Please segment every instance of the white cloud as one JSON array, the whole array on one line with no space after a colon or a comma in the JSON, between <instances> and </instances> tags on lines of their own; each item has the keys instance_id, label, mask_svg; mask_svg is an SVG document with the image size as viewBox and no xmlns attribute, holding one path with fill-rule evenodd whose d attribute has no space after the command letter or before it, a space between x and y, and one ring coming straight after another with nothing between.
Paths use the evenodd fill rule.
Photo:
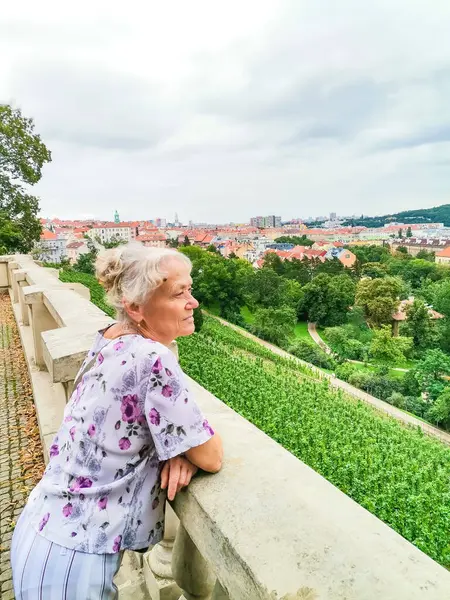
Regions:
<instances>
[{"instance_id":1,"label":"white cloud","mask_svg":"<svg viewBox=\"0 0 450 600\"><path fill-rule=\"evenodd\" d=\"M183 220L242 221L254 214L279 213L284 218L337 211L341 213L381 213L448 202L450 147L450 4L444 0L413 4L404 0L380 0L372 5L354 0L275 0L216 3L205 0L150 2L131 0L117 9L111 3L82 1L73 6L46 0L39 2L23 1L3 7L0 28L0 65L0 101L13 102L36 120L36 127L54 155L35 191L41 196L42 214L111 216L116 207L124 218L180 215Z\"/></svg>"}]
</instances>

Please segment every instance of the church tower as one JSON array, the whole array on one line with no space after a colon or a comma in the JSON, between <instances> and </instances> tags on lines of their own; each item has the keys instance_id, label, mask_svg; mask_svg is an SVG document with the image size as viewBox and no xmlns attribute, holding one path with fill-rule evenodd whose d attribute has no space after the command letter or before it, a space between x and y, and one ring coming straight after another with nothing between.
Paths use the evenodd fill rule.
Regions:
<instances>
[{"instance_id":1,"label":"church tower","mask_svg":"<svg viewBox=\"0 0 450 600\"><path fill-rule=\"evenodd\" d=\"M114 216L114 221L116 224L120 223L120 220L118 211L116 209Z\"/></svg>"}]
</instances>

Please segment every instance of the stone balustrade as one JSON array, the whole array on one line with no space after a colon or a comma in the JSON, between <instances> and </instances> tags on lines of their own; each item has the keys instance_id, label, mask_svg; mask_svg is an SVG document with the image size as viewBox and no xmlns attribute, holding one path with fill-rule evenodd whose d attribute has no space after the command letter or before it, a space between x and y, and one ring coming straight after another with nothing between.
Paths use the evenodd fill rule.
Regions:
<instances>
[{"instance_id":1,"label":"stone balustrade","mask_svg":"<svg viewBox=\"0 0 450 600\"><path fill-rule=\"evenodd\" d=\"M226 457L222 471L215 475L200 474L167 508L164 540L145 554L126 553L118 579L121 600L179 600L339 600L443 600L449 598L450 576L448 572L195 382L189 381L198 403L223 439ZM9 288L30 371L43 442L46 449L58 426L76 373L97 330L112 321L88 301L86 291L72 284L62 284L52 272L39 266L28 257L0 257L0 288Z\"/></svg>"}]
</instances>

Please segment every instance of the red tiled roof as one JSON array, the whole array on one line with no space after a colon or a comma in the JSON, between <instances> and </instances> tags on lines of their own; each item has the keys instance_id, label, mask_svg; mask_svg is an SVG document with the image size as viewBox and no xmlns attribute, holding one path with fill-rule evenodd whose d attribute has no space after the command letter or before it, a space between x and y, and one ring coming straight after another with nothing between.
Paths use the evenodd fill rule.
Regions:
<instances>
[{"instance_id":1,"label":"red tiled roof","mask_svg":"<svg viewBox=\"0 0 450 600\"><path fill-rule=\"evenodd\" d=\"M55 240L57 240L57 235L54 233L46 229L44 229L41 234L40 239L44 241Z\"/></svg>"},{"instance_id":2,"label":"red tiled roof","mask_svg":"<svg viewBox=\"0 0 450 600\"><path fill-rule=\"evenodd\" d=\"M66 248L69 249L77 249L85 245L84 242L72 242L68 244L67 244Z\"/></svg>"},{"instance_id":3,"label":"red tiled roof","mask_svg":"<svg viewBox=\"0 0 450 600\"><path fill-rule=\"evenodd\" d=\"M446 248L439 252L435 255L436 257L445 258L450 258L450 246L447 246Z\"/></svg>"}]
</instances>

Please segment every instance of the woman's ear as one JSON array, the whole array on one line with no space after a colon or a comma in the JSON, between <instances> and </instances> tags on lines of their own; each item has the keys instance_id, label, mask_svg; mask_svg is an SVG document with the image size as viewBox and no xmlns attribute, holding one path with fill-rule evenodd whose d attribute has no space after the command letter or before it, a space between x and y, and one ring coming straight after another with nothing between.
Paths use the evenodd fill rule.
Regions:
<instances>
[{"instance_id":1,"label":"woman's ear","mask_svg":"<svg viewBox=\"0 0 450 600\"><path fill-rule=\"evenodd\" d=\"M122 303L126 312L132 321L133 321L137 324L139 324L143 319L142 312L142 308L135 304L127 302L123 299Z\"/></svg>"}]
</instances>

